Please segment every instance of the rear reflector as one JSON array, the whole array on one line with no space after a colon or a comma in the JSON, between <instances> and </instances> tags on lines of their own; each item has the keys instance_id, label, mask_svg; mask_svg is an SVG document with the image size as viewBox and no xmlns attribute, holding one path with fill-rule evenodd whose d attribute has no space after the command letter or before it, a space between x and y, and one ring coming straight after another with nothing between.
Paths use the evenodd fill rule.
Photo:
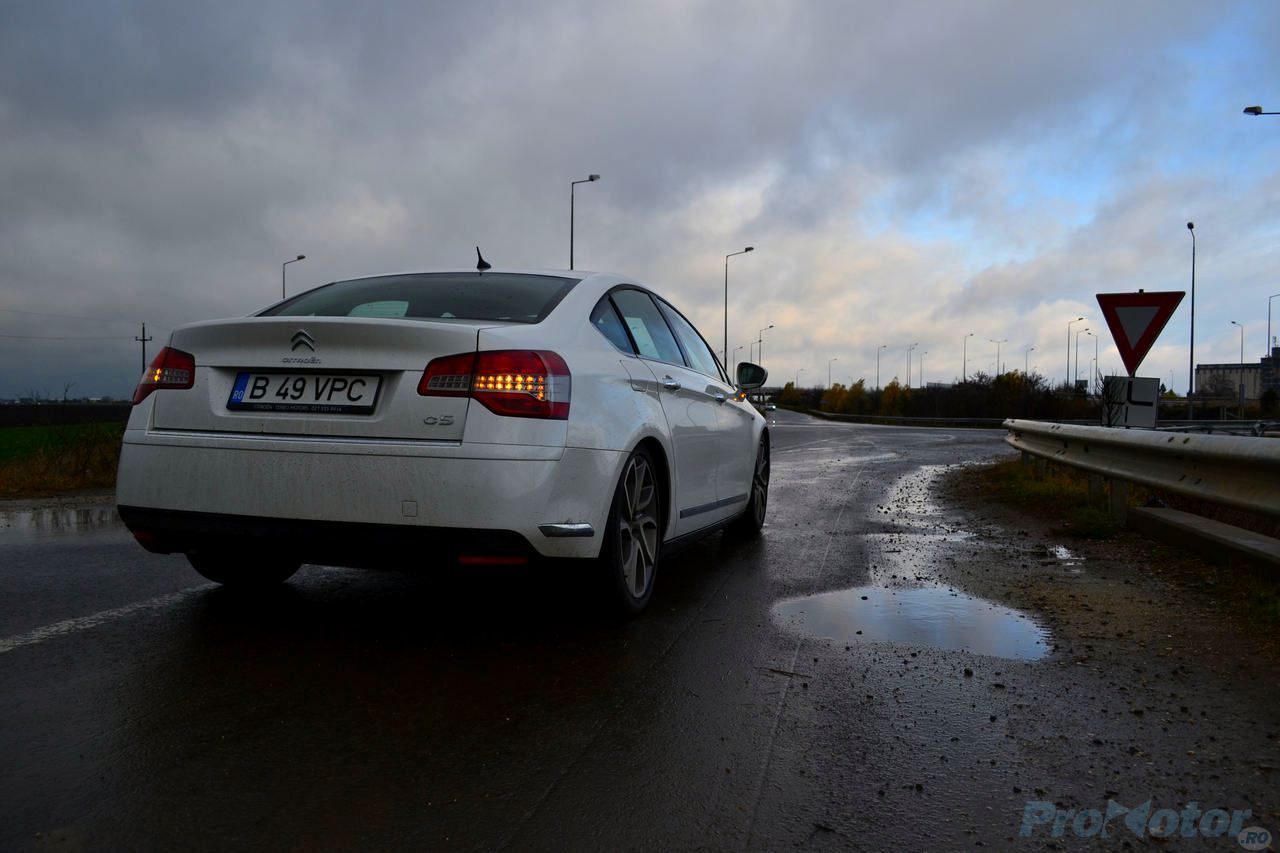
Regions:
<instances>
[{"instance_id":1,"label":"rear reflector","mask_svg":"<svg viewBox=\"0 0 1280 853\"><path fill-rule=\"evenodd\" d=\"M145 373L135 391L132 402L136 405L142 402L154 391L164 389L190 389L194 385L195 359L191 354L173 348L165 347L158 353Z\"/></svg>"},{"instance_id":2,"label":"rear reflector","mask_svg":"<svg viewBox=\"0 0 1280 853\"><path fill-rule=\"evenodd\" d=\"M567 419L570 405L571 377L567 364L558 354L549 351L499 350L446 356L432 360L428 365L418 386L418 394L425 396L472 397L494 413L506 416L551 419Z\"/></svg>"}]
</instances>

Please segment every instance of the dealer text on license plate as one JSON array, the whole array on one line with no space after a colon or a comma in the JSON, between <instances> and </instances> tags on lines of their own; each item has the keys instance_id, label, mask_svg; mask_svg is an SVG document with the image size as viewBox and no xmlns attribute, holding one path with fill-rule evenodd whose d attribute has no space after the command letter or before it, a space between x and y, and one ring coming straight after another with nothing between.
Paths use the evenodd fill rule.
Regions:
<instances>
[{"instance_id":1,"label":"dealer text on license plate","mask_svg":"<svg viewBox=\"0 0 1280 853\"><path fill-rule=\"evenodd\" d=\"M239 372L226 407L231 410L323 413L340 414L369 414L373 412L382 377L367 375L298 374Z\"/></svg>"}]
</instances>

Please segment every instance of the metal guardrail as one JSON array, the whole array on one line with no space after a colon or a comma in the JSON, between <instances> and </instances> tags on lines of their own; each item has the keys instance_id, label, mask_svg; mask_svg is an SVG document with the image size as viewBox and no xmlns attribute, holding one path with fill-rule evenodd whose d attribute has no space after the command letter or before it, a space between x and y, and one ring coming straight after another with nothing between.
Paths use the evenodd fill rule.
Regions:
<instances>
[{"instance_id":1,"label":"metal guardrail","mask_svg":"<svg viewBox=\"0 0 1280 853\"><path fill-rule=\"evenodd\" d=\"M1250 511L1280 516L1280 441L1244 436L1192 434L1057 424L1011 419L1005 421L1007 444L1030 455L1123 482L1131 482Z\"/></svg>"}]
</instances>

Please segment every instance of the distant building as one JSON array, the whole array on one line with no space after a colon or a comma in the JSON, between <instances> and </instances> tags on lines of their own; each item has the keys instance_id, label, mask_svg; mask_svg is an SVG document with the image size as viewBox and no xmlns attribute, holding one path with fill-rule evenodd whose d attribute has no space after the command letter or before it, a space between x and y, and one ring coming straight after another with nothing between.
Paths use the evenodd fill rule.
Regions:
<instances>
[{"instance_id":1,"label":"distant building","mask_svg":"<svg viewBox=\"0 0 1280 853\"><path fill-rule=\"evenodd\" d=\"M1273 347L1271 355L1262 357L1258 363L1197 364L1195 373L1197 393L1215 397L1235 399L1239 392L1239 387L1243 382L1245 399L1256 401L1270 388L1280 392L1280 347Z\"/></svg>"}]
</instances>

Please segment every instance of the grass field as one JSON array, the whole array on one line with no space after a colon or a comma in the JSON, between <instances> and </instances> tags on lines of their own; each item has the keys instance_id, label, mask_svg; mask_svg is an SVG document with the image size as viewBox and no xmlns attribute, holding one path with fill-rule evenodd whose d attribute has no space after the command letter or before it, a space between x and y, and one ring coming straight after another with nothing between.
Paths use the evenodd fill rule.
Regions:
<instances>
[{"instance_id":1,"label":"grass field","mask_svg":"<svg viewBox=\"0 0 1280 853\"><path fill-rule=\"evenodd\" d=\"M98 423L61 426L0 427L0 499L47 496L67 492L114 487L124 423Z\"/></svg>"}]
</instances>

